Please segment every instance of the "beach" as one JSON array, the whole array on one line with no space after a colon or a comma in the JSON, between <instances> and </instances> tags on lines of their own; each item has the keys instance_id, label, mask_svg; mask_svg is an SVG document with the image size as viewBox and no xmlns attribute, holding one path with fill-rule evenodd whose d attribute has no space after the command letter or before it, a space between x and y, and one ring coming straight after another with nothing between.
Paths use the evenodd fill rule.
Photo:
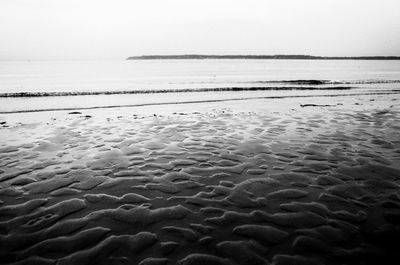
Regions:
<instances>
[{"instance_id":1,"label":"beach","mask_svg":"<svg viewBox=\"0 0 400 265\"><path fill-rule=\"evenodd\" d=\"M135 106L0 114L0 223L0 259L3 264L225 264L388 264L399 256L397 244L400 233L400 100L398 92L390 94L373 94L243 99L208 102Z\"/></svg>"},{"instance_id":2,"label":"beach","mask_svg":"<svg viewBox=\"0 0 400 265\"><path fill-rule=\"evenodd\" d=\"M0 4L0 196L0 265L400 265L400 1L390 0L319 1L169 0L140 1L52 0L23 1L3 0Z\"/></svg>"}]
</instances>

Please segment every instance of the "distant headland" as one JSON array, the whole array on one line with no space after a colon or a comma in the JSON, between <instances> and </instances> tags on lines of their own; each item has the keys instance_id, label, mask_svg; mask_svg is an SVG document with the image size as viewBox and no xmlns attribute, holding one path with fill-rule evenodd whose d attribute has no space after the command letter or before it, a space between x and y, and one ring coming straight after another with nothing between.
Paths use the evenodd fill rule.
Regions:
<instances>
[{"instance_id":1,"label":"distant headland","mask_svg":"<svg viewBox=\"0 0 400 265\"><path fill-rule=\"evenodd\" d=\"M296 60L400 60L400 56L370 56L348 57L332 57L322 56L300 55L208 55L190 54L185 55L152 55L132 56L127 58L127 60L149 60L172 59L274 59L283 60L287 59Z\"/></svg>"}]
</instances>

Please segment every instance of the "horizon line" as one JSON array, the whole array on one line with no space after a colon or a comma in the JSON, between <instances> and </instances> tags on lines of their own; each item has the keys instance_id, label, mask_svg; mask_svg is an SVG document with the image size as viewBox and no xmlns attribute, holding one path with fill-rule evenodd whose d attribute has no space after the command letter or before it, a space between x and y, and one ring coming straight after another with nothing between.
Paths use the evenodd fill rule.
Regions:
<instances>
[{"instance_id":1,"label":"horizon line","mask_svg":"<svg viewBox=\"0 0 400 265\"><path fill-rule=\"evenodd\" d=\"M0 58L0 62L15 61L25 62L44 61L95 61L99 60L104 61L113 60L137 60L144 59L142 60L157 59L279 59L294 59L301 60L299 59L310 60L356 60L400 60L400 55L373 55L345 56L323 56L319 55L297 54L207 54L187 53L182 54L145 54L126 57L112 56L114 57L86 57L78 58L74 57L70 58Z\"/></svg>"},{"instance_id":2,"label":"horizon line","mask_svg":"<svg viewBox=\"0 0 400 265\"><path fill-rule=\"evenodd\" d=\"M400 60L400 56L387 55L387 56L378 55L362 56L317 56L313 55L293 54L256 55L248 54L230 54L226 55L210 54L176 54L172 55L154 54L148 55L130 56L125 59L128 60L141 60L164 59L294 59L317 60Z\"/></svg>"}]
</instances>

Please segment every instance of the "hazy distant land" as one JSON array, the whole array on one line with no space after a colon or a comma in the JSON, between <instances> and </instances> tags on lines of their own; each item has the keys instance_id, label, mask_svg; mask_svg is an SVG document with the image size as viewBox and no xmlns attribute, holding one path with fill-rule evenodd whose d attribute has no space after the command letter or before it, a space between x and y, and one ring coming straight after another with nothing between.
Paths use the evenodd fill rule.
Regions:
<instances>
[{"instance_id":1,"label":"hazy distant land","mask_svg":"<svg viewBox=\"0 0 400 265\"><path fill-rule=\"evenodd\" d=\"M152 55L132 56L127 58L127 60L141 60L178 59L276 59L283 60L287 59L316 60L400 60L400 56L363 56L357 57L353 56L347 57L334 57L322 56L300 55L207 55L189 54L187 55Z\"/></svg>"}]
</instances>

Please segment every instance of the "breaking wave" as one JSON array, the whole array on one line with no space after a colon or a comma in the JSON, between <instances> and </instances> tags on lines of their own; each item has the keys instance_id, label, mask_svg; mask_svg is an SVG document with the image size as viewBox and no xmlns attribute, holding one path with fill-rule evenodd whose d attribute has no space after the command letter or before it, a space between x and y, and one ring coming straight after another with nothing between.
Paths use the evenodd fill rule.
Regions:
<instances>
[{"instance_id":1,"label":"breaking wave","mask_svg":"<svg viewBox=\"0 0 400 265\"><path fill-rule=\"evenodd\" d=\"M273 80L259 81L255 81L252 83L273 84L280 84L301 85L334 85L365 84L393 84L400 83L400 80L385 80L381 79L359 80L340 80L342 81L336 80L317 80L312 79L308 80Z\"/></svg>"},{"instance_id":2,"label":"breaking wave","mask_svg":"<svg viewBox=\"0 0 400 265\"><path fill-rule=\"evenodd\" d=\"M349 90L353 87L347 86L332 86L328 87L308 86L279 86L269 87L264 86L262 87L231 87L209 88L198 88L176 89L163 89L129 90L124 90L92 91L81 91L59 92L12 92L0 93L0 98L21 97L45 97L68 96L74 96L97 95L107 95L130 94L150 94L173 93L203 92L213 92L224 91L228 92L247 91L265 91L288 90Z\"/></svg>"}]
</instances>

